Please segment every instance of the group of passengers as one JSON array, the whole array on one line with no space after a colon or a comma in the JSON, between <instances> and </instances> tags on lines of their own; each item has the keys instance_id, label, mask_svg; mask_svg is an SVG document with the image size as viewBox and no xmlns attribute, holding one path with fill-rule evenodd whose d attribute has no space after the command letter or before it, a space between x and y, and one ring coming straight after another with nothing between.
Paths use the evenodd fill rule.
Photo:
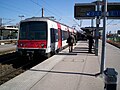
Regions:
<instances>
[{"instance_id":1,"label":"group of passengers","mask_svg":"<svg viewBox=\"0 0 120 90\"><path fill-rule=\"evenodd\" d=\"M73 45L77 45L76 44L77 39L76 41L76 35L72 34L69 34L69 38L68 36L67 41L69 48L69 52L72 52L73 50ZM88 45L89 49L88 50L89 53L92 53L92 47L94 42L93 37L90 33L87 37L88 41L89 39Z\"/></svg>"}]
</instances>

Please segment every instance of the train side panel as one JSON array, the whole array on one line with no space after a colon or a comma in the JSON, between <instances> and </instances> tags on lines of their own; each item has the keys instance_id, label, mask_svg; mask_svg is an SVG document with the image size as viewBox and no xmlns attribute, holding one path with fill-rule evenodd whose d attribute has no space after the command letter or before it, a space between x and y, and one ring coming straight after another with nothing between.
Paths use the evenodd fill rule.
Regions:
<instances>
[{"instance_id":1,"label":"train side panel","mask_svg":"<svg viewBox=\"0 0 120 90\"><path fill-rule=\"evenodd\" d=\"M67 40L69 33L68 31L69 29L67 26L61 25L62 35L62 47L63 47L67 46L67 42L66 44Z\"/></svg>"},{"instance_id":2,"label":"train side panel","mask_svg":"<svg viewBox=\"0 0 120 90\"><path fill-rule=\"evenodd\" d=\"M52 21L48 21L48 25L49 29L48 27L48 32L49 38L48 36L49 40L48 42L50 46L50 51L54 53L58 52L60 47L60 43L59 36L60 34L58 28L58 24L57 23ZM62 43L62 42L61 41L61 43Z\"/></svg>"}]
</instances>

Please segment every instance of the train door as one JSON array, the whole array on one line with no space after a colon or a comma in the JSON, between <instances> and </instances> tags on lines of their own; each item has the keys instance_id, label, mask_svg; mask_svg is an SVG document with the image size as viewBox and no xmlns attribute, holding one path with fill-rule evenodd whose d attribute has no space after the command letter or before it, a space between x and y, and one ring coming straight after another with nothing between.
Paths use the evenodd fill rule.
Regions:
<instances>
[{"instance_id":1,"label":"train door","mask_svg":"<svg viewBox=\"0 0 120 90\"><path fill-rule=\"evenodd\" d=\"M58 28L58 48L61 49L62 47L62 35L61 26L58 22L57 24Z\"/></svg>"},{"instance_id":2,"label":"train door","mask_svg":"<svg viewBox=\"0 0 120 90\"><path fill-rule=\"evenodd\" d=\"M56 37L56 33L54 28L52 28L50 29L51 35L50 33L51 37L51 51L54 52L55 51L55 47Z\"/></svg>"}]
</instances>

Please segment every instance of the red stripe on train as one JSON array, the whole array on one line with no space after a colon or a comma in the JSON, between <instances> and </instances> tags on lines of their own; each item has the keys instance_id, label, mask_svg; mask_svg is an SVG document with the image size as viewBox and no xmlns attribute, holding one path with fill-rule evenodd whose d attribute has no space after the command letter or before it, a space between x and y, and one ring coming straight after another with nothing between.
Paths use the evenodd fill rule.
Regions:
<instances>
[{"instance_id":1,"label":"red stripe on train","mask_svg":"<svg viewBox=\"0 0 120 90\"><path fill-rule=\"evenodd\" d=\"M18 48L46 48L47 46L47 41L45 40L18 40Z\"/></svg>"},{"instance_id":2,"label":"red stripe on train","mask_svg":"<svg viewBox=\"0 0 120 90\"><path fill-rule=\"evenodd\" d=\"M62 37L61 30L61 26L58 22L57 24L58 30L58 48L61 48L62 46Z\"/></svg>"}]
</instances>

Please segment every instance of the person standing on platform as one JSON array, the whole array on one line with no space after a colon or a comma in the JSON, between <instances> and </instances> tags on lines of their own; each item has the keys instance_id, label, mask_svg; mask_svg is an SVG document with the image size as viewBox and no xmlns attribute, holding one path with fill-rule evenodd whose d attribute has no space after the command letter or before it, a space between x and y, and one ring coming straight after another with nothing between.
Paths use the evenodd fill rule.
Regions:
<instances>
[{"instance_id":1,"label":"person standing on platform","mask_svg":"<svg viewBox=\"0 0 120 90\"><path fill-rule=\"evenodd\" d=\"M69 35L68 39L67 37L67 41L69 48L69 52L72 52L73 50L73 44L75 39L73 35Z\"/></svg>"},{"instance_id":2,"label":"person standing on platform","mask_svg":"<svg viewBox=\"0 0 120 90\"><path fill-rule=\"evenodd\" d=\"M88 52L91 53L92 53L92 47L94 42L93 37L91 34L89 35L88 36L89 44L89 48Z\"/></svg>"}]
</instances>

